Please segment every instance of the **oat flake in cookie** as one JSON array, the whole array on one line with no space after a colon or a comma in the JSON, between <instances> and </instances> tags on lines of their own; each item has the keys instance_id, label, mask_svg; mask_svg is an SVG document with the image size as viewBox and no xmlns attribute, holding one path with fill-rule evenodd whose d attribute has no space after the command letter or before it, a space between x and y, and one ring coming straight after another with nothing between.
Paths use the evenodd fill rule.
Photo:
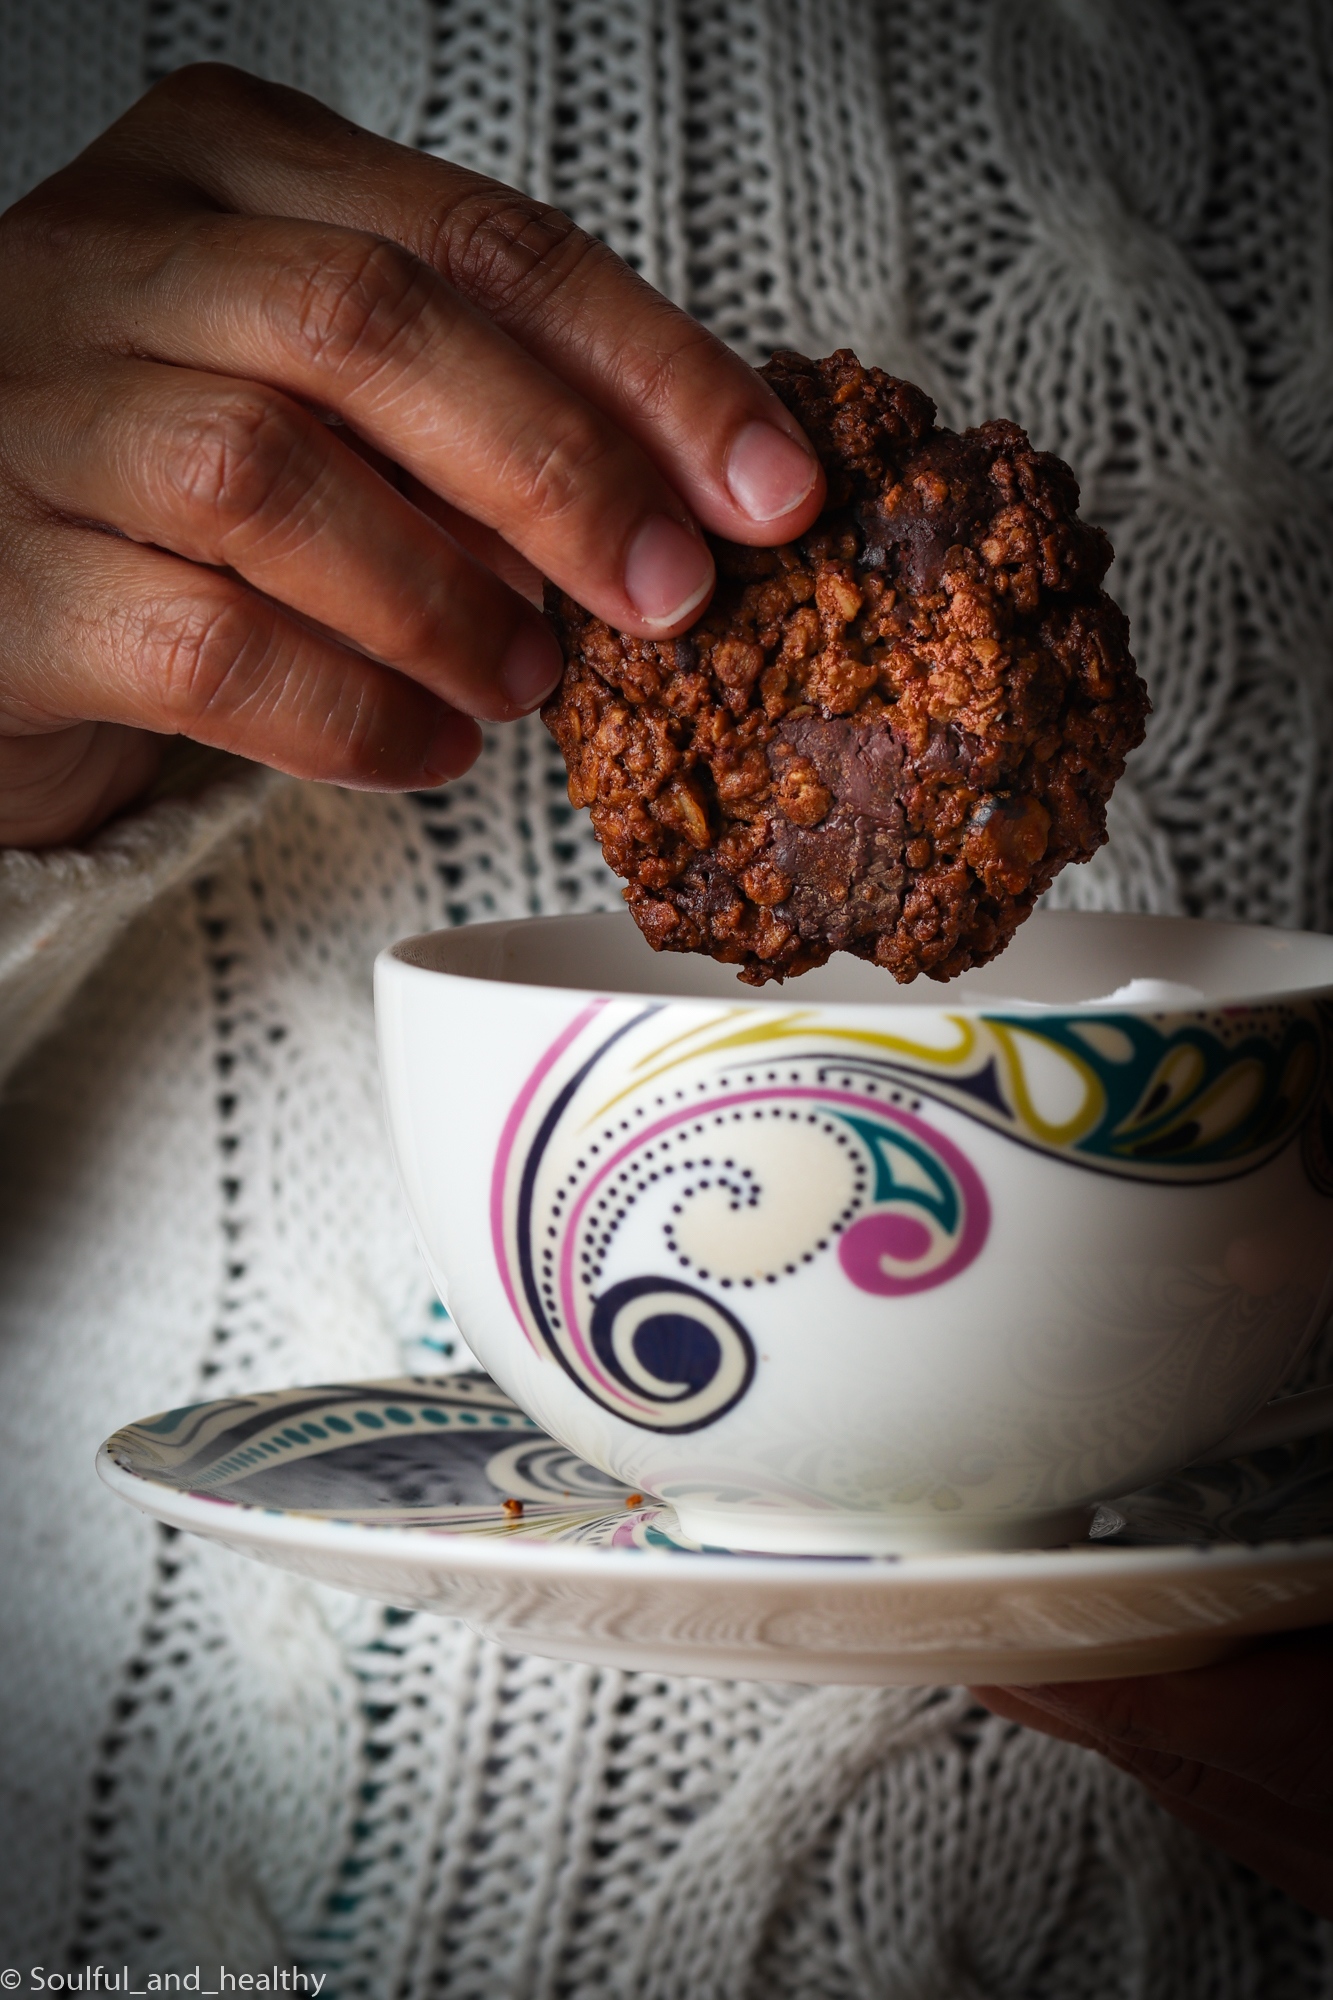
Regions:
<instances>
[{"instance_id":1,"label":"oat flake in cookie","mask_svg":"<svg viewBox=\"0 0 1333 2000\"><path fill-rule=\"evenodd\" d=\"M762 372L812 439L828 474L829 502L810 532L794 543L766 550L713 541L720 582L708 611L685 637L658 643L620 635L556 591L547 601L568 665L543 715L565 754L572 803L586 807L639 926L654 948L710 953L754 985L812 968L845 949L909 981L922 971L943 980L996 955L1066 862L1087 860L1105 839L1105 803L1143 729L1149 703L1129 649L1126 617L1099 586L1113 555L1105 533L1079 520L1073 473L1005 420L959 434L935 426L931 399L843 350L821 362L780 351Z\"/></svg>"}]
</instances>

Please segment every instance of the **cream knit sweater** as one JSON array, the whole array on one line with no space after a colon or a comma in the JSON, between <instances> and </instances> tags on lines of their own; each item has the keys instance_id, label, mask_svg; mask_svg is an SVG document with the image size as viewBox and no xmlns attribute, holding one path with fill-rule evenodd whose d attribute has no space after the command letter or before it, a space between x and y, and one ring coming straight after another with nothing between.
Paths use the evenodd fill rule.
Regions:
<instances>
[{"instance_id":1,"label":"cream knit sweater","mask_svg":"<svg viewBox=\"0 0 1333 2000\"><path fill-rule=\"evenodd\" d=\"M450 1622L383 1611L154 1528L96 1485L92 1450L119 1421L206 1393L453 1365L385 1154L372 1045L369 969L376 948L403 932L492 913L591 908L616 896L538 724L497 733L476 770L448 791L394 802L298 785L223 759L184 760L169 791L72 853L0 855L0 1054L9 1073L0 1162L0 1481L4 1482L0 1787L0 1961L15 1968L129 1964L134 1980L195 1965L325 1972L325 1993L511 2000L967 2000L969 1996L1286 2000L1333 1993L1333 1933L1178 1829L1100 1762L978 1715L960 1695L682 1682L507 1658ZM565 206L754 359L778 343L822 353L841 343L927 383L953 422L1010 413L1072 462L1119 552L1113 574L1157 708L1148 741L1114 799L1110 848L1057 885L1059 899L1332 925L1333 16L1323 0L583 0L7 0L0 8L0 203L57 166L167 67L216 55L317 92L363 122L519 183Z\"/></svg>"}]
</instances>

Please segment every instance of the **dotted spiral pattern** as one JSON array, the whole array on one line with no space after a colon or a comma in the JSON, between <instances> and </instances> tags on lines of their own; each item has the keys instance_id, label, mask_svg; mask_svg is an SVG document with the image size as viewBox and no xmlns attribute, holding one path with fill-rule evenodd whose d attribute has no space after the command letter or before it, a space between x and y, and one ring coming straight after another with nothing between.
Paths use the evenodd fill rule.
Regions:
<instances>
[{"instance_id":1,"label":"dotted spiral pattern","mask_svg":"<svg viewBox=\"0 0 1333 2000\"><path fill-rule=\"evenodd\" d=\"M558 1036L516 1098L494 1164L491 1208L493 1243L511 1303L537 1352L552 1355L585 1394L642 1428L683 1432L715 1423L746 1395L757 1365L744 1295L791 1281L832 1254L835 1288L888 1299L947 1283L978 1256L989 1229L989 1201L975 1169L955 1144L919 1117L920 1103L864 1062L840 1074L836 1056L792 1044L778 1066L728 1069L702 1051L660 1064L661 1006L595 1001Z\"/></svg>"}]
</instances>

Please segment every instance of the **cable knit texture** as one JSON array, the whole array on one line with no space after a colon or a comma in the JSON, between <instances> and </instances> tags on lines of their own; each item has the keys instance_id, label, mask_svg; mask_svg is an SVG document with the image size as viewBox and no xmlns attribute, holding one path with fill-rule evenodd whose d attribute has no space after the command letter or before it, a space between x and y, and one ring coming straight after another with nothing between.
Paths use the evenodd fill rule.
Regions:
<instances>
[{"instance_id":1,"label":"cable knit texture","mask_svg":"<svg viewBox=\"0 0 1333 2000\"><path fill-rule=\"evenodd\" d=\"M95 1485L95 1443L125 1418L211 1393L454 1365L394 1182L379 1115L368 976L375 949L406 931L497 914L603 907L617 898L548 740L532 721L492 736L477 770L447 791L394 802L232 772L119 823L78 853L0 859L0 1052L9 1063L0 1216L0 1466L4 1466L6 1659L0 1683L0 1955L7 1965L129 1964L133 1977L202 1965L323 1970L331 1994L472 2000L1123 2000L1300 2000L1333 1993L1333 1933L1181 1830L1101 1762L982 1716L958 1693L774 1687L663 1679L505 1657L455 1624L351 1600L152 1526ZM0 17L0 191L7 200L74 153L157 73L215 56L314 91L360 121L558 201L749 356L844 346L926 383L955 425L1003 412L1071 461L1119 552L1109 585L1127 607L1157 713L1112 807L1110 846L1057 883L1056 901L1330 926L1333 364L1329 10L1312 0L485 0L47 0Z\"/></svg>"}]
</instances>

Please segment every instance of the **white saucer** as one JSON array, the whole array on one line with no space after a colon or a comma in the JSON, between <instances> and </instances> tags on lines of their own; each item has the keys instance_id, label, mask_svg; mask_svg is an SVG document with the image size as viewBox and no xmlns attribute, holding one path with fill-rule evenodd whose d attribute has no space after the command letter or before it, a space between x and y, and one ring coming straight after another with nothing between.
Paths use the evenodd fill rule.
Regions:
<instances>
[{"instance_id":1,"label":"white saucer","mask_svg":"<svg viewBox=\"0 0 1333 2000\"><path fill-rule=\"evenodd\" d=\"M1333 1432L1184 1474L1100 1510L1088 1543L1067 1549L886 1558L773 1557L703 1549L683 1538L672 1510L631 1494L541 1433L484 1375L299 1389L192 1406L125 1427L102 1446L97 1468L108 1485L145 1513L280 1567L371 1598L456 1616L512 1651L676 1674L860 1684L1018 1683L1144 1673L1207 1663L1253 1635L1333 1621Z\"/></svg>"}]
</instances>

